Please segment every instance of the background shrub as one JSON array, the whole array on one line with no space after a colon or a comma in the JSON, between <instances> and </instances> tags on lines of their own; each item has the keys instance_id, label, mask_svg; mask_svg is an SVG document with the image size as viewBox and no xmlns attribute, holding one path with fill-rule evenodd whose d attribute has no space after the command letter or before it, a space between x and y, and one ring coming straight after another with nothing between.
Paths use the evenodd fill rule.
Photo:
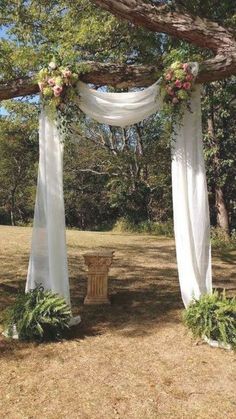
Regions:
<instances>
[{"instance_id":1,"label":"background shrub","mask_svg":"<svg viewBox=\"0 0 236 419\"><path fill-rule=\"evenodd\" d=\"M173 237L173 224L172 220L169 220L165 222L160 223L158 222L149 221L145 221L138 223L137 224L133 222L126 218L120 218L115 224L113 228L113 231L120 232L141 233L154 234L152 235L162 236Z\"/></svg>"}]
</instances>

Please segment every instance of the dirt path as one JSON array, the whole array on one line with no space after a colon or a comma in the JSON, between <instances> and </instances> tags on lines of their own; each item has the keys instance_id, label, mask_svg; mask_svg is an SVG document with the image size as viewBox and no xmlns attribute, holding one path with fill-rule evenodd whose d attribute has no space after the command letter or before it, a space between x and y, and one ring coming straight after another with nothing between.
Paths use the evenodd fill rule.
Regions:
<instances>
[{"instance_id":1,"label":"dirt path","mask_svg":"<svg viewBox=\"0 0 236 419\"><path fill-rule=\"evenodd\" d=\"M69 339L60 343L38 345L9 341L0 337L0 417L10 419L36 418L45 419L73 418L94 419L210 418L234 419L236 415L236 357L234 353L211 348L204 344L193 341L181 321L182 307L176 270L174 244L172 240L148 236L68 231L69 268L74 312L82 315L83 323ZM0 227L0 302L2 308L6 307L12 300L19 284L24 284L26 274L31 230L27 228ZM113 248L116 253L110 281L111 307L94 308L82 306L86 288L86 274L82 256L83 252L94 247ZM230 294L236 294L236 280L235 267L236 253L232 252L214 256L214 269L215 285L227 288Z\"/></svg>"}]
</instances>

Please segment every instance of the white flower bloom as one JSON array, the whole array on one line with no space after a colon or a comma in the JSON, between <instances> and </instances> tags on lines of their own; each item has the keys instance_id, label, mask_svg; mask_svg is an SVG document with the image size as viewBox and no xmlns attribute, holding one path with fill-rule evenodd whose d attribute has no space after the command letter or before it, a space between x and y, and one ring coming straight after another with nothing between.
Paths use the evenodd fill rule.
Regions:
<instances>
[{"instance_id":1,"label":"white flower bloom","mask_svg":"<svg viewBox=\"0 0 236 419\"><path fill-rule=\"evenodd\" d=\"M57 67L56 63L52 61L52 62L49 63L49 68L53 70L55 70Z\"/></svg>"}]
</instances>

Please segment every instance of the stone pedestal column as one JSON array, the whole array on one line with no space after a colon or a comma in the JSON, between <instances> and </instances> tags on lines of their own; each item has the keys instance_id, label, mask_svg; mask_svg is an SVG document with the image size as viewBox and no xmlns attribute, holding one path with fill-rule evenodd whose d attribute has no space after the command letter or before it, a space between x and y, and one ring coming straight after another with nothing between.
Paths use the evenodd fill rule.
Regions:
<instances>
[{"instance_id":1,"label":"stone pedestal column","mask_svg":"<svg viewBox=\"0 0 236 419\"><path fill-rule=\"evenodd\" d=\"M84 301L84 304L110 304L110 301L108 297L108 277L109 269L112 263L114 251L95 251L84 254L84 258L85 262L88 267L88 280L87 295Z\"/></svg>"}]
</instances>

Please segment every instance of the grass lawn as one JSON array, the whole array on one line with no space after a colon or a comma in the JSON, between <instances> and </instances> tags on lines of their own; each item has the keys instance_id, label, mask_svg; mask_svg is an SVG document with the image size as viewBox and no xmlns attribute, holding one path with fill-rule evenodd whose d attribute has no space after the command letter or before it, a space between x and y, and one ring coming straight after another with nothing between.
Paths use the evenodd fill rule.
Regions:
<instances>
[{"instance_id":1,"label":"grass lawn","mask_svg":"<svg viewBox=\"0 0 236 419\"><path fill-rule=\"evenodd\" d=\"M145 235L68 231L67 235L73 312L82 314L82 323L68 340L57 343L38 344L13 341L0 337L0 417L10 419L65 419L100 419L209 418L236 419L236 356L234 352L211 348L207 345L193 340L181 321L182 307L177 275L174 244L173 240ZM1 260L0 281L0 302L2 310L10 304L20 284L24 285L27 269L31 233L31 229L0 226L0 256ZM115 258L110 277L109 287L112 303L110 307L96 307L82 306L86 290L86 272L82 256L87 249L98 248L115 249ZM213 259L214 286L226 288L229 295L236 294L236 250L224 253L216 252Z\"/></svg>"}]
</instances>

